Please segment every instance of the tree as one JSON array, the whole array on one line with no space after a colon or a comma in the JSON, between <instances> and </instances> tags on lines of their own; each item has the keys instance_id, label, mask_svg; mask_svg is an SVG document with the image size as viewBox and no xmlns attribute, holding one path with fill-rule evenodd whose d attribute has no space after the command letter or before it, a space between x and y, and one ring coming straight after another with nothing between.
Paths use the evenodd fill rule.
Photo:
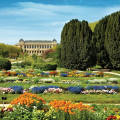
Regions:
<instances>
[{"instance_id":1,"label":"tree","mask_svg":"<svg viewBox=\"0 0 120 120\"><path fill-rule=\"evenodd\" d=\"M84 20L81 22L76 19L74 20L72 20L64 25L61 35L61 58L63 66L67 68L74 69L86 69L88 67L95 65L96 60L95 53L94 55L92 44L93 46L92 35L92 31L88 25L88 22Z\"/></svg>"},{"instance_id":2,"label":"tree","mask_svg":"<svg viewBox=\"0 0 120 120\"><path fill-rule=\"evenodd\" d=\"M11 68L11 63L8 59L1 57L0 58L0 70L5 69L6 70L10 70Z\"/></svg>"},{"instance_id":3,"label":"tree","mask_svg":"<svg viewBox=\"0 0 120 120\"><path fill-rule=\"evenodd\" d=\"M4 57L8 57L9 55L9 53L7 49L6 48L5 44L1 43L0 44L0 56Z\"/></svg>"},{"instance_id":4,"label":"tree","mask_svg":"<svg viewBox=\"0 0 120 120\"><path fill-rule=\"evenodd\" d=\"M94 28L93 38L94 42L96 45L96 50L97 60L97 64L101 66L103 68L111 68L111 64L110 61L109 56L105 47L105 32L107 27L108 21L109 16L105 16L105 18L103 18L100 20L99 21L96 25L95 30Z\"/></svg>"},{"instance_id":5,"label":"tree","mask_svg":"<svg viewBox=\"0 0 120 120\"><path fill-rule=\"evenodd\" d=\"M116 69L120 69L120 11L112 14L111 14L109 18L108 17L108 22L107 27L105 33L105 47L108 53L109 57L111 63L113 68Z\"/></svg>"},{"instance_id":6,"label":"tree","mask_svg":"<svg viewBox=\"0 0 120 120\"><path fill-rule=\"evenodd\" d=\"M32 56L33 60L37 61L37 55L36 54L32 54Z\"/></svg>"},{"instance_id":7,"label":"tree","mask_svg":"<svg viewBox=\"0 0 120 120\"><path fill-rule=\"evenodd\" d=\"M58 45L57 45L54 52L54 57L53 55L54 60L57 64L58 66L62 66L61 55L61 44L60 44Z\"/></svg>"}]
</instances>

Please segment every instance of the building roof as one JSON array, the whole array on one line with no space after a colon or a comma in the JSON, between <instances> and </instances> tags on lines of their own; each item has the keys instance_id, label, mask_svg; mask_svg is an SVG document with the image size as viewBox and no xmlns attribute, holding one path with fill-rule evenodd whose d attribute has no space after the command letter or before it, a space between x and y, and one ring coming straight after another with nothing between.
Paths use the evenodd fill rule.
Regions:
<instances>
[{"instance_id":1,"label":"building roof","mask_svg":"<svg viewBox=\"0 0 120 120\"><path fill-rule=\"evenodd\" d=\"M23 42L53 42L50 40L26 40Z\"/></svg>"},{"instance_id":2,"label":"building roof","mask_svg":"<svg viewBox=\"0 0 120 120\"><path fill-rule=\"evenodd\" d=\"M54 37L53 41L56 41L57 43L57 41Z\"/></svg>"},{"instance_id":3,"label":"building roof","mask_svg":"<svg viewBox=\"0 0 120 120\"><path fill-rule=\"evenodd\" d=\"M24 42L25 41L21 38L19 41L19 42L22 41Z\"/></svg>"}]
</instances>

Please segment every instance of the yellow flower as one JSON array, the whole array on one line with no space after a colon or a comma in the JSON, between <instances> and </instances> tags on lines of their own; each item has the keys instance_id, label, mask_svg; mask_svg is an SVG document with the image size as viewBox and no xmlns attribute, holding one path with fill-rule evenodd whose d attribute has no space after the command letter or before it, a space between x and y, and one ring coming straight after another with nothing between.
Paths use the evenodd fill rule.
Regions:
<instances>
[{"instance_id":1,"label":"yellow flower","mask_svg":"<svg viewBox=\"0 0 120 120\"><path fill-rule=\"evenodd\" d=\"M120 119L120 116L119 115L115 116L118 118L116 119Z\"/></svg>"}]
</instances>

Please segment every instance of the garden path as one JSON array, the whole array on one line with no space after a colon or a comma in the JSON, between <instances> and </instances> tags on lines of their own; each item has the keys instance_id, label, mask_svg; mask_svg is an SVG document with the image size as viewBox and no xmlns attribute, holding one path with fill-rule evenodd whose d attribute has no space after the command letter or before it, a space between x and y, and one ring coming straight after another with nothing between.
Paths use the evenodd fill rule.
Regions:
<instances>
[{"instance_id":1,"label":"garden path","mask_svg":"<svg viewBox=\"0 0 120 120\"><path fill-rule=\"evenodd\" d=\"M24 61L19 61L15 62L11 62L11 64L16 63L18 63L16 62L20 63Z\"/></svg>"},{"instance_id":2,"label":"garden path","mask_svg":"<svg viewBox=\"0 0 120 120\"><path fill-rule=\"evenodd\" d=\"M120 74L112 72L103 72L105 73L112 74L120 76Z\"/></svg>"}]
</instances>

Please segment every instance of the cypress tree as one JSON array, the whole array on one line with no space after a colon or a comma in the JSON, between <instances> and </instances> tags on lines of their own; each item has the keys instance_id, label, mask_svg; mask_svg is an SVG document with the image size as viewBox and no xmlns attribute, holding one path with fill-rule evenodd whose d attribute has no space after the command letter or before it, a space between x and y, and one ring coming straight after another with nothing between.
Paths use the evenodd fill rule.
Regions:
<instances>
[{"instance_id":1,"label":"cypress tree","mask_svg":"<svg viewBox=\"0 0 120 120\"><path fill-rule=\"evenodd\" d=\"M101 66L103 68L110 68L111 66L111 65L110 61L109 56L106 49L105 48L105 33L108 22L108 20L109 16L105 16L105 18L103 18L100 20L99 21L96 25L95 30L94 28L93 38L94 42L96 45L96 50L97 60L97 64Z\"/></svg>"},{"instance_id":2,"label":"cypress tree","mask_svg":"<svg viewBox=\"0 0 120 120\"><path fill-rule=\"evenodd\" d=\"M111 14L108 20L108 22L105 34L105 46L109 56L110 60L111 63L113 68L116 69L120 69L120 11L112 14Z\"/></svg>"},{"instance_id":3,"label":"cypress tree","mask_svg":"<svg viewBox=\"0 0 120 120\"><path fill-rule=\"evenodd\" d=\"M67 68L74 69L86 69L86 68L91 66L95 64L95 57L93 57L94 53L93 55L92 44L93 44L91 40L92 38L92 31L88 25L88 23L87 21L83 21L81 22L76 19L74 21L74 19L64 25L61 35L61 58L63 66Z\"/></svg>"}]
</instances>

